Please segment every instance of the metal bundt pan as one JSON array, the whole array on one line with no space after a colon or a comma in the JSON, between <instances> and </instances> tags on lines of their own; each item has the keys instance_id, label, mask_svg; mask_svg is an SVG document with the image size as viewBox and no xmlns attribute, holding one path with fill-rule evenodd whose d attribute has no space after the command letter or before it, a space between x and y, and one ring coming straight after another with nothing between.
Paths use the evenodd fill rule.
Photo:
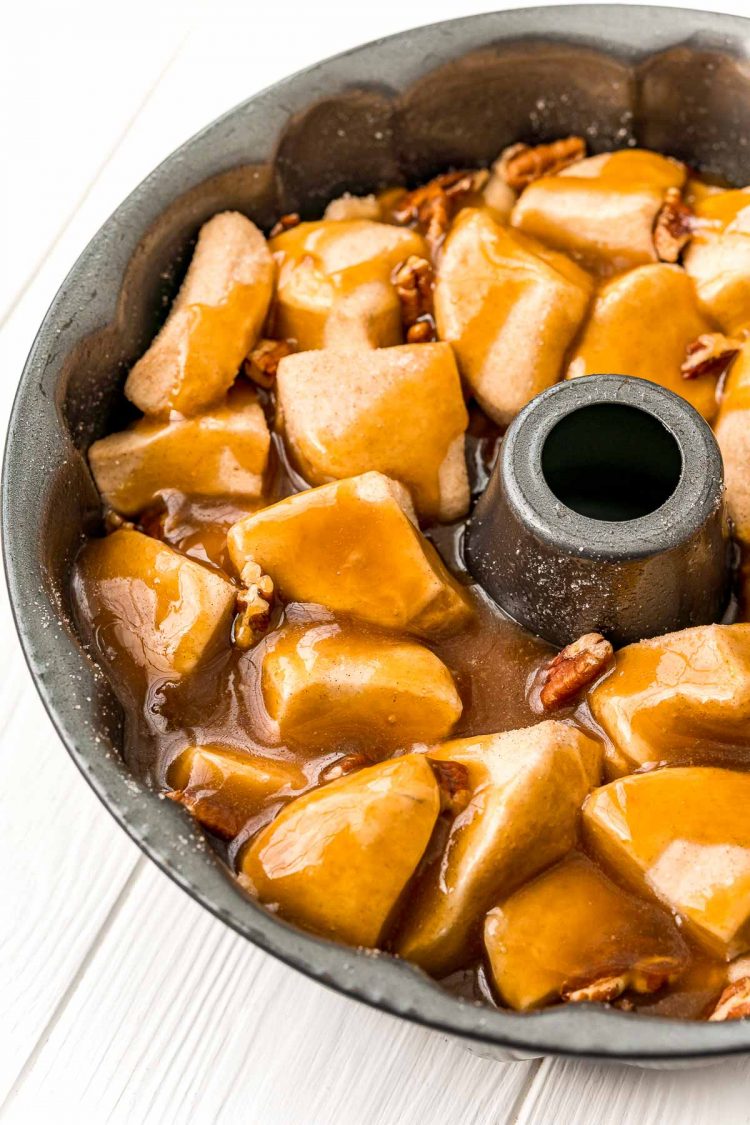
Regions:
<instances>
[{"instance_id":1,"label":"metal bundt pan","mask_svg":"<svg viewBox=\"0 0 750 1125\"><path fill-rule=\"evenodd\" d=\"M327 200L343 190L367 191L392 182L416 182L450 166L485 164L512 140L540 141L571 133L586 135L592 152L635 143L666 152L742 185L750 181L750 67L750 23L738 18L676 9L616 6L573 6L508 11L428 26L353 50L287 79L230 111L168 158L122 204L79 257L45 317L22 375L7 438L2 512L6 569L20 639L41 697L73 760L114 817L155 863L205 907L260 947L330 987L396 1015L459 1037L484 1055L505 1060L554 1053L671 1066L696 1057L717 1058L750 1049L750 1021L711 1025L658 1019L583 1004L522 1016L454 999L412 966L383 955L353 951L298 931L242 895L194 831L195 847L184 847L186 817L177 807L135 784L120 762L121 711L111 691L84 651L70 621L68 569L86 530L99 520L99 502L84 459L87 446L128 417L120 388L128 367L147 345L163 316L164 299L173 295L200 224L217 210L238 207L265 228L286 211L317 217Z\"/></svg>"}]
</instances>

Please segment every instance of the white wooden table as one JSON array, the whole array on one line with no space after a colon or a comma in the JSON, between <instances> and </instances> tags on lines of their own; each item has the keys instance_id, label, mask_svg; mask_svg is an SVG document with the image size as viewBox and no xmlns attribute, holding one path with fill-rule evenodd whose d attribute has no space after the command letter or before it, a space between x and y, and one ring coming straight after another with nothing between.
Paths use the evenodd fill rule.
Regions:
<instances>
[{"instance_id":1,"label":"white wooden table","mask_svg":"<svg viewBox=\"0 0 750 1125\"><path fill-rule=\"evenodd\" d=\"M88 790L56 737L31 684L13 630L3 586L0 627L0 1120L104 1123L260 1122L264 1125L491 1122L663 1125L750 1123L750 1060L667 1073L549 1060L503 1065L476 1058L452 1041L359 1006L314 984L255 949L193 903L141 855ZM0 251L0 408L3 431L22 364L42 315L76 255L122 197L169 151L214 116L265 85L323 56L408 25L472 12L475 0L435 0L423 8L382 0L375 5L224 0L131 0L124 6L93 0L18 0L1 8L0 83L3 146ZM724 5L740 14L742 3Z\"/></svg>"}]
</instances>

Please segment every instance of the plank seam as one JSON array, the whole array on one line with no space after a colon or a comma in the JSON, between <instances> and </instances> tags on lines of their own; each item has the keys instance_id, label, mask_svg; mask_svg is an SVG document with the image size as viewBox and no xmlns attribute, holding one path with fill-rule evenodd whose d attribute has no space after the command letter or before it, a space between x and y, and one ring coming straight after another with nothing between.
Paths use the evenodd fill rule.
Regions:
<instances>
[{"instance_id":1,"label":"plank seam","mask_svg":"<svg viewBox=\"0 0 750 1125\"><path fill-rule=\"evenodd\" d=\"M131 894L140 875L146 868L147 861L145 855L139 855L116 898L95 934L71 980L57 1003L20 1070L6 1097L0 1106L0 1115L4 1115L19 1092L27 1076L31 1071L69 1003L81 984L100 946L113 926Z\"/></svg>"}]
</instances>

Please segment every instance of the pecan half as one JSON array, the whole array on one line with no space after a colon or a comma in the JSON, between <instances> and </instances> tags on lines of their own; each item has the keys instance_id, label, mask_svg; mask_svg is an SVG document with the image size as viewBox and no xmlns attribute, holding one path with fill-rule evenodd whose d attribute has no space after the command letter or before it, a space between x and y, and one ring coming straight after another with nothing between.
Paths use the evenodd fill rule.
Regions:
<instances>
[{"instance_id":1,"label":"pecan half","mask_svg":"<svg viewBox=\"0 0 750 1125\"><path fill-rule=\"evenodd\" d=\"M658 259L671 264L678 262L680 255L692 237L694 222L693 212L682 199L680 189L672 187L666 190L664 202L656 217L653 233L653 243Z\"/></svg>"},{"instance_id":2,"label":"pecan half","mask_svg":"<svg viewBox=\"0 0 750 1125\"><path fill-rule=\"evenodd\" d=\"M520 192L532 182L544 176L555 175L567 167L585 158L586 154L586 141L578 136L570 136L550 143L531 146L521 143L514 144L504 149L494 167L507 184L516 191Z\"/></svg>"},{"instance_id":3,"label":"pecan half","mask_svg":"<svg viewBox=\"0 0 750 1125\"><path fill-rule=\"evenodd\" d=\"M273 238L282 233L297 226L301 222L299 213L293 212L284 215L280 217L271 229L269 233L269 238Z\"/></svg>"},{"instance_id":4,"label":"pecan half","mask_svg":"<svg viewBox=\"0 0 750 1125\"><path fill-rule=\"evenodd\" d=\"M362 752L354 752L345 755L324 768L319 777L319 783L327 783L349 774L372 764L371 760Z\"/></svg>"},{"instance_id":5,"label":"pecan half","mask_svg":"<svg viewBox=\"0 0 750 1125\"><path fill-rule=\"evenodd\" d=\"M713 1011L708 1017L709 1021L725 1021L750 1017L750 977L744 977L727 986L722 993Z\"/></svg>"},{"instance_id":6,"label":"pecan half","mask_svg":"<svg viewBox=\"0 0 750 1125\"><path fill-rule=\"evenodd\" d=\"M567 986L561 990L561 998L566 1002L611 1002L628 989L639 994L652 994L678 977L681 966L677 961L668 957L648 957L637 963L630 969L622 973L601 977L587 983Z\"/></svg>"},{"instance_id":7,"label":"pecan half","mask_svg":"<svg viewBox=\"0 0 750 1125\"><path fill-rule=\"evenodd\" d=\"M561 993L562 1000L570 1003L587 1002L609 1002L617 998L628 987L628 979L627 974L622 974L599 978L581 987L564 989Z\"/></svg>"},{"instance_id":8,"label":"pecan half","mask_svg":"<svg viewBox=\"0 0 750 1125\"><path fill-rule=\"evenodd\" d=\"M410 225L424 234L430 247L433 252L441 245L453 216L471 195L478 193L483 189L489 177L487 170L462 170L439 175L426 184L410 192L406 192L398 197L392 212L393 221L401 225Z\"/></svg>"},{"instance_id":9,"label":"pecan half","mask_svg":"<svg viewBox=\"0 0 750 1125\"><path fill-rule=\"evenodd\" d=\"M251 561L242 569L241 579L245 588L238 592L235 605L236 614L233 625L232 640L235 646L242 650L248 649L258 642L268 629L274 595L274 586L271 578L262 572L259 565Z\"/></svg>"},{"instance_id":10,"label":"pecan half","mask_svg":"<svg viewBox=\"0 0 750 1125\"><path fill-rule=\"evenodd\" d=\"M457 815L467 807L471 799L471 792L468 769L462 763L447 761L428 759L440 788L441 810Z\"/></svg>"},{"instance_id":11,"label":"pecan half","mask_svg":"<svg viewBox=\"0 0 750 1125\"><path fill-rule=\"evenodd\" d=\"M600 633L587 633L561 650L546 668L546 673L540 696L541 704L545 710L551 710L564 705L569 702L606 670L613 658L613 647Z\"/></svg>"},{"instance_id":12,"label":"pecan half","mask_svg":"<svg viewBox=\"0 0 750 1125\"><path fill-rule=\"evenodd\" d=\"M292 352L292 348L284 340L260 339L253 350L245 360L243 366L244 374L258 386L268 389L274 385L279 362Z\"/></svg>"},{"instance_id":13,"label":"pecan half","mask_svg":"<svg viewBox=\"0 0 750 1125\"><path fill-rule=\"evenodd\" d=\"M433 311L433 270L431 264L424 258L412 255L394 269L392 278L400 304L404 336L407 343L419 343L435 340L435 327Z\"/></svg>"},{"instance_id":14,"label":"pecan half","mask_svg":"<svg viewBox=\"0 0 750 1125\"><path fill-rule=\"evenodd\" d=\"M716 333L705 333L688 345L685 359L681 367L682 376L686 379L692 379L708 375L719 378L726 373L742 347L742 341Z\"/></svg>"}]
</instances>

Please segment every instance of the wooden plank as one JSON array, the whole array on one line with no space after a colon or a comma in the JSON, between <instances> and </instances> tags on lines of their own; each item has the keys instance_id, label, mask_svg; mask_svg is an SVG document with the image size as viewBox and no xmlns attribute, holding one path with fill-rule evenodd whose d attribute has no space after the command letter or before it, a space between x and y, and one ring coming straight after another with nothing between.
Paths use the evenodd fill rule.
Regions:
<instances>
[{"instance_id":1,"label":"wooden plank","mask_svg":"<svg viewBox=\"0 0 750 1125\"><path fill-rule=\"evenodd\" d=\"M117 29L88 3L53 4L45 0L28 0L14 9L12 26L0 38L0 95L3 105L4 172L0 189L0 241L3 248L3 269L0 275L0 324L4 320L70 216L78 210L87 189L134 120L189 27L191 16L204 6L203 0L186 0L181 7L181 29L177 35L174 15L167 8L136 0L129 5L128 19L119 19Z\"/></svg>"},{"instance_id":2,"label":"wooden plank","mask_svg":"<svg viewBox=\"0 0 750 1125\"><path fill-rule=\"evenodd\" d=\"M750 1064L746 1058L735 1061L705 1065L693 1063L682 1069L658 1070L580 1062L545 1060L532 1082L522 1109L517 1118L517 1125L547 1125L551 1122L581 1125L602 1125L606 1122L621 1125L705 1125L708 1121L722 1125L746 1125L750 1118L748 1091L750 1083Z\"/></svg>"},{"instance_id":3,"label":"wooden plank","mask_svg":"<svg viewBox=\"0 0 750 1125\"><path fill-rule=\"evenodd\" d=\"M54 733L32 686L26 684L17 698L17 707L1 711L3 799L0 803L0 838L4 855L0 867L0 899L3 921L0 927L0 989L2 1016L0 1062L0 1103L8 1091L83 964L137 860L139 851L119 830L80 777Z\"/></svg>"},{"instance_id":4,"label":"wooden plank","mask_svg":"<svg viewBox=\"0 0 750 1125\"><path fill-rule=\"evenodd\" d=\"M478 1058L456 1043L340 997L279 964L215 921L152 867L146 867L93 956L86 973L6 1109L10 1121L27 1121L47 1109L64 1121L78 1113L80 1120L132 1123L233 1122L285 1123L366 1122L370 1125L503 1121L537 1063L504 1065Z\"/></svg>"}]
</instances>

